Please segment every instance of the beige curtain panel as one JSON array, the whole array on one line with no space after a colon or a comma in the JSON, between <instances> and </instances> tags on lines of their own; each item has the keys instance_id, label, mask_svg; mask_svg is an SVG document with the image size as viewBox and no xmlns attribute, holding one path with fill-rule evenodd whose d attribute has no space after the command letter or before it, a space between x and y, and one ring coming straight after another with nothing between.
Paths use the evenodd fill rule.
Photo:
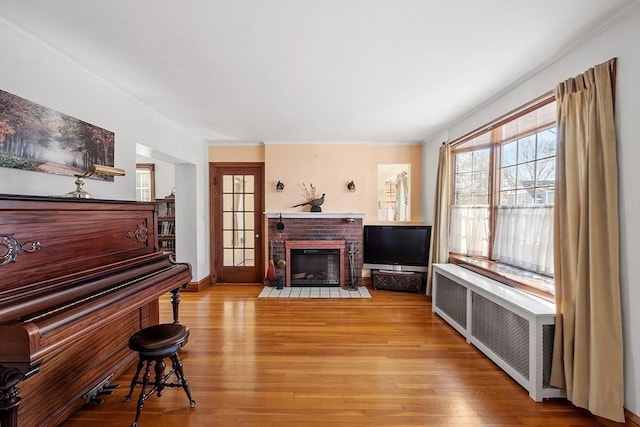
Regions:
<instances>
[{"instance_id":1,"label":"beige curtain panel","mask_svg":"<svg viewBox=\"0 0 640 427\"><path fill-rule=\"evenodd\" d=\"M434 202L434 208L429 257L426 294L431 296L432 284L432 263L446 263L448 259L449 247L448 249L449 216L451 176L451 159L450 148L448 144L443 143L439 151L439 157Z\"/></svg>"},{"instance_id":2,"label":"beige curtain panel","mask_svg":"<svg viewBox=\"0 0 640 427\"><path fill-rule=\"evenodd\" d=\"M588 409L593 414L619 422L624 422L623 352L619 276L619 239L616 140L614 123L613 78L616 63L614 59L588 70L583 74L559 84L556 89L558 134L557 147L557 183L554 214L554 260L557 309L552 384L566 387L568 399L577 406Z\"/></svg>"}]
</instances>

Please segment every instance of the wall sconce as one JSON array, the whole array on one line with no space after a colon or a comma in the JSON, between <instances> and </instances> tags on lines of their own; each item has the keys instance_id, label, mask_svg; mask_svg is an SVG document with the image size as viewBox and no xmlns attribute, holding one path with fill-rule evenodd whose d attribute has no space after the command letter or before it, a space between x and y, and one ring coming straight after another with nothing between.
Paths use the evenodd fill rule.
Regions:
<instances>
[{"instance_id":1,"label":"wall sconce","mask_svg":"<svg viewBox=\"0 0 640 427\"><path fill-rule=\"evenodd\" d=\"M347 188L349 192L354 192L356 191L355 184L353 180L351 180L351 181L347 183Z\"/></svg>"},{"instance_id":2,"label":"wall sconce","mask_svg":"<svg viewBox=\"0 0 640 427\"><path fill-rule=\"evenodd\" d=\"M278 180L275 187L276 192L282 192L284 189L284 183Z\"/></svg>"},{"instance_id":3,"label":"wall sconce","mask_svg":"<svg viewBox=\"0 0 640 427\"><path fill-rule=\"evenodd\" d=\"M76 186L75 190L64 195L64 197L89 199L93 197L91 194L83 190L84 178L98 174L108 176L125 176L125 170L118 168L103 165L91 164L86 173L81 175L79 174L73 175L77 178L75 182Z\"/></svg>"}]
</instances>

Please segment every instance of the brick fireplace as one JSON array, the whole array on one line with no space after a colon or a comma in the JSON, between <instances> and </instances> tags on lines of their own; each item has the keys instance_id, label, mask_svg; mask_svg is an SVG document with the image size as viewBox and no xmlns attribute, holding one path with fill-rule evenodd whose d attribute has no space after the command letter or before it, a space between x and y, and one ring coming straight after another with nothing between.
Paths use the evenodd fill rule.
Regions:
<instances>
[{"instance_id":1,"label":"brick fireplace","mask_svg":"<svg viewBox=\"0 0 640 427\"><path fill-rule=\"evenodd\" d=\"M360 285L362 276L362 235L364 214L295 212L294 213L267 213L269 245L269 257L277 264L278 259L286 261L286 267L277 269L277 274L285 278L285 286L291 286L292 249L295 257L296 251L313 250L327 251L337 250L339 255L329 255L338 259L339 268L338 279L339 283L335 284L333 279L327 279L326 286L336 286L345 287L353 283ZM332 272L313 272L309 273L320 275L309 278L311 284L315 286L323 286L324 274ZM351 278L350 252L355 248L358 252L353 255L354 260L355 282ZM281 214L284 230L278 231L276 225L280 219ZM300 272L293 275L299 278ZM333 271L333 266L328 268Z\"/></svg>"}]
</instances>

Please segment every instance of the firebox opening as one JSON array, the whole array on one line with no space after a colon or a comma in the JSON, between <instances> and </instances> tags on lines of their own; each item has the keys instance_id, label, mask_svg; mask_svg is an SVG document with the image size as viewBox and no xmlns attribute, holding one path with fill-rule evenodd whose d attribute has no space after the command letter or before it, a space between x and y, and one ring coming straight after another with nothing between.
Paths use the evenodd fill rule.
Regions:
<instances>
[{"instance_id":1,"label":"firebox opening","mask_svg":"<svg viewBox=\"0 0 640 427\"><path fill-rule=\"evenodd\" d=\"M340 249L291 249L291 286L340 286Z\"/></svg>"}]
</instances>

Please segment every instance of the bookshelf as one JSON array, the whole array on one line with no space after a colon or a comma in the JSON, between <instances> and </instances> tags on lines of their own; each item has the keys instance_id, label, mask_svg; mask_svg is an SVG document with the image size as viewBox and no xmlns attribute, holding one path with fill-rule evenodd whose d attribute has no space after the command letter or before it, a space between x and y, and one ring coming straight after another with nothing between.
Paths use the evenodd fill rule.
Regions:
<instances>
[{"instance_id":1,"label":"bookshelf","mask_svg":"<svg viewBox=\"0 0 640 427\"><path fill-rule=\"evenodd\" d=\"M162 199L156 199L155 202L157 206L158 214L158 230L157 230L159 250L170 253L175 254L175 196L172 192L172 194Z\"/></svg>"}]
</instances>

